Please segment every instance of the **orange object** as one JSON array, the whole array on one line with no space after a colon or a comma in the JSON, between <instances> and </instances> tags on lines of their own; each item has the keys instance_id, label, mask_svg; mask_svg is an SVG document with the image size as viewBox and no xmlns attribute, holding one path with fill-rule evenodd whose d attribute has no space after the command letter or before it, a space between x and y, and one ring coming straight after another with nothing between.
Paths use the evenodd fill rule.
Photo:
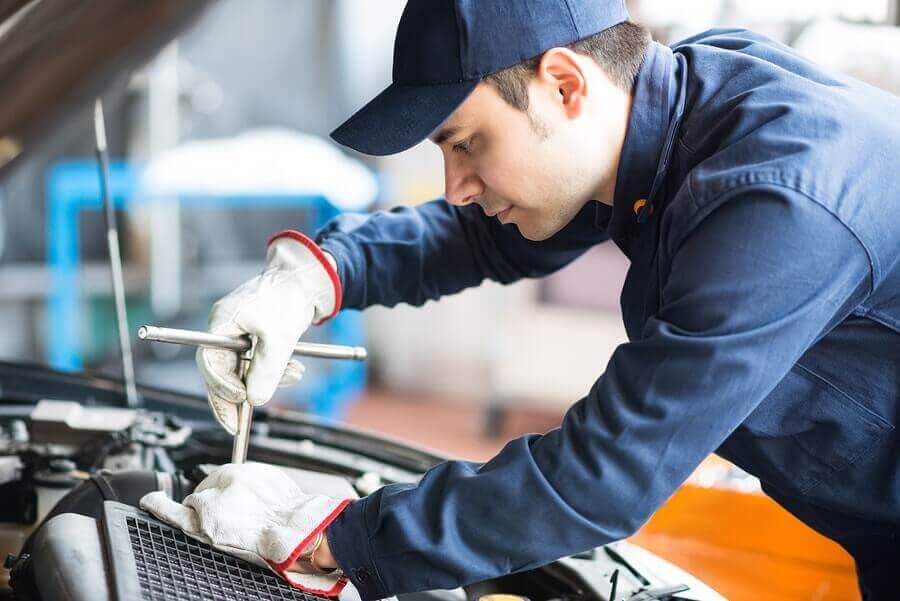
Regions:
<instances>
[{"instance_id":1,"label":"orange object","mask_svg":"<svg viewBox=\"0 0 900 601\"><path fill-rule=\"evenodd\" d=\"M631 540L688 571L730 599L847 601L860 599L852 559L840 546L816 533L765 495L717 488L706 488L688 484L682 486Z\"/></svg>"}]
</instances>

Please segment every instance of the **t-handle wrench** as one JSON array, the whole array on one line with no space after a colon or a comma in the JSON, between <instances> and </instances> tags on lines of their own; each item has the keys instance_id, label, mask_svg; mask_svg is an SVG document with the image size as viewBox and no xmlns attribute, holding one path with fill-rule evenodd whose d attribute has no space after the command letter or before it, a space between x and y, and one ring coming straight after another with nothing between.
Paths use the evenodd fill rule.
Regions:
<instances>
[{"instance_id":1,"label":"t-handle wrench","mask_svg":"<svg viewBox=\"0 0 900 601\"><path fill-rule=\"evenodd\" d=\"M250 336L225 336L199 331L168 328L146 325L139 328L138 335L140 339L233 351L239 354L239 376L243 380L254 350L254 342ZM367 358L366 348L326 344L298 342L293 350L294 354L322 358L356 360L361 361ZM232 463L240 464L245 461L248 448L253 406L248 400L238 405L238 423L233 446Z\"/></svg>"}]
</instances>

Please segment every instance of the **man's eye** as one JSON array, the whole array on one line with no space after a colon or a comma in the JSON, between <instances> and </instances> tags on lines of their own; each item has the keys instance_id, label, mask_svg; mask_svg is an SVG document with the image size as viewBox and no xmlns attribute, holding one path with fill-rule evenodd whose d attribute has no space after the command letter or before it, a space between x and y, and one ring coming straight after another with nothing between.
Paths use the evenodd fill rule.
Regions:
<instances>
[{"instance_id":1,"label":"man's eye","mask_svg":"<svg viewBox=\"0 0 900 601\"><path fill-rule=\"evenodd\" d=\"M457 143L452 146L452 150L459 153L468 154L469 152L471 142L470 138L461 142Z\"/></svg>"}]
</instances>

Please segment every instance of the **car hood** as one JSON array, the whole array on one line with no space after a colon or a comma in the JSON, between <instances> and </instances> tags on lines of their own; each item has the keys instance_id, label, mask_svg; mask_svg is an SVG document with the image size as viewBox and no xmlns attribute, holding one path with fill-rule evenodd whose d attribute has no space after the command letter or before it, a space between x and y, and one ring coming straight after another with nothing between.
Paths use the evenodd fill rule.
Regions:
<instances>
[{"instance_id":1,"label":"car hood","mask_svg":"<svg viewBox=\"0 0 900 601\"><path fill-rule=\"evenodd\" d=\"M58 128L67 115L76 113L100 93L115 77L134 70L150 59L166 44L197 19L214 0L154 0L150 2L135 2L131 0L104 0L100 2L73 2L69 0L0 0L0 106L0 175L11 165L38 147L45 138Z\"/></svg>"}]
</instances>

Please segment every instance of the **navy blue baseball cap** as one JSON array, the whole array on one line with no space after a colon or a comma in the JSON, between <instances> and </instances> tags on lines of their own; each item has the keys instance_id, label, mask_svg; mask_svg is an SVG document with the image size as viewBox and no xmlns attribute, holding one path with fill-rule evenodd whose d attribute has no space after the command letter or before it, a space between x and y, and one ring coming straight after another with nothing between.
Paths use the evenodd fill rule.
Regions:
<instances>
[{"instance_id":1,"label":"navy blue baseball cap","mask_svg":"<svg viewBox=\"0 0 900 601\"><path fill-rule=\"evenodd\" d=\"M550 48L568 45L629 19L624 0L410 0L404 9L395 38L392 84L330 134L340 144L369 155L388 155L403 151L422 141L447 119L485 76L539 55Z\"/></svg>"}]
</instances>

